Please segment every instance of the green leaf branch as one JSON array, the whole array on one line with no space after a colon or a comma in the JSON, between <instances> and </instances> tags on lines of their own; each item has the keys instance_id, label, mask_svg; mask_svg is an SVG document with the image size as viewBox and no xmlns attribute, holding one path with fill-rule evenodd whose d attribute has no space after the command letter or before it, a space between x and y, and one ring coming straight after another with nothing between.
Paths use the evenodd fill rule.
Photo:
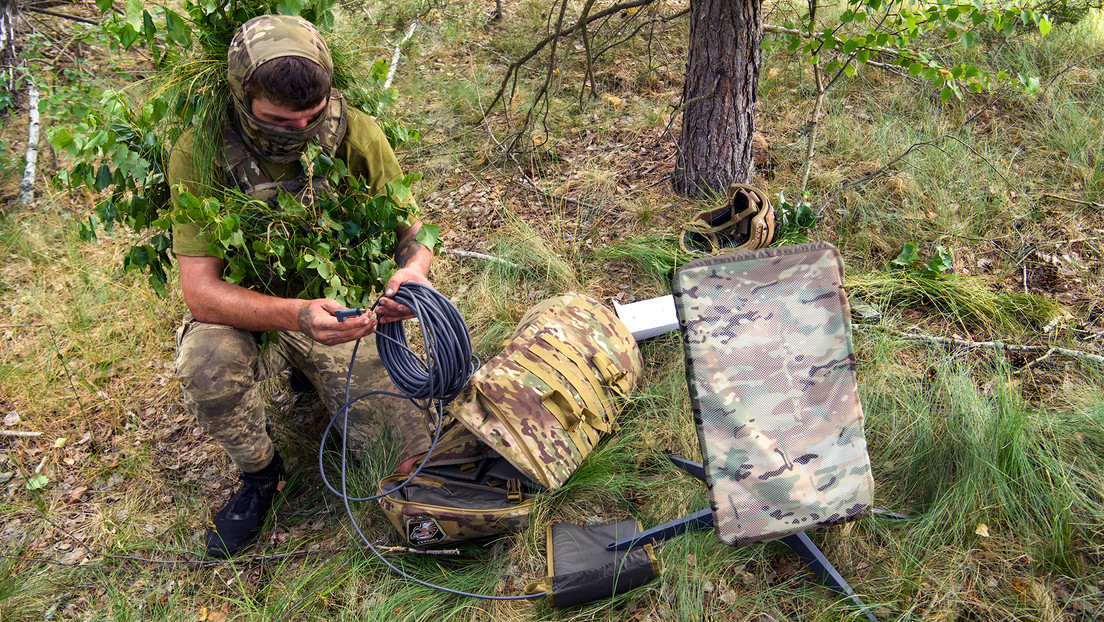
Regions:
<instances>
[{"instance_id":1,"label":"green leaf branch","mask_svg":"<svg viewBox=\"0 0 1104 622\"><path fill-rule=\"evenodd\" d=\"M132 106L123 93L109 92L101 98L99 107L89 112L85 119L71 128L56 125L48 134L51 145L77 162L70 170L62 169L54 180L56 184L73 189L83 186L97 194L108 193L79 225L79 236L86 241L95 241L99 227L109 232L119 225L143 235L142 242L131 247L125 256L123 266L125 271L139 270L149 273L149 283L160 295L166 295L167 267L171 266L169 255L171 241L168 234L151 231L150 227L169 203L170 195L164 172L168 153L160 136L152 130L166 115L167 105L163 99L155 99L142 106Z\"/></svg>"},{"instance_id":2,"label":"green leaf branch","mask_svg":"<svg viewBox=\"0 0 1104 622\"><path fill-rule=\"evenodd\" d=\"M231 189L218 196L199 197L183 191L169 212L153 224L167 232L174 224L200 223L211 254L227 261L223 278L232 283L252 286L267 293L305 298L331 298L348 307L369 306L397 267L393 257L400 232L414 223L418 214L409 199L411 185L421 177L413 173L386 185L383 192L373 195L363 178L348 175L344 163L317 153L307 166L326 177L336 191L320 190L302 200L282 191L277 199L278 209ZM435 227L423 226L416 236L419 241L435 251L441 246Z\"/></svg>"},{"instance_id":3,"label":"green leaf branch","mask_svg":"<svg viewBox=\"0 0 1104 622\"><path fill-rule=\"evenodd\" d=\"M917 243L909 241L904 247L899 255L893 260L889 262L887 267L892 270L909 271L923 277L934 278L941 278L954 276L954 262L952 253L942 246L936 246L930 259L926 261L919 255Z\"/></svg>"},{"instance_id":4,"label":"green leaf branch","mask_svg":"<svg viewBox=\"0 0 1104 622\"><path fill-rule=\"evenodd\" d=\"M962 99L965 91L980 92L998 83L1009 83L1026 92L1037 90L1039 83L1037 78L1000 71L989 71L970 63L947 63L927 47L932 38L969 47L986 31L1010 38L1019 28L1030 27L1045 35L1053 28L1050 19L1043 13L1027 8L1009 8L987 5L979 0L970 3L940 1L932 4L914 5L883 0L850 0L837 22L831 26L822 26L816 18L815 3L811 4L812 10L802 16L800 24L788 23L781 26L765 25L764 30L784 35L778 45L803 53L814 63L823 56L832 55L825 68L826 72L854 76L856 64L866 64L877 57L899 67L913 76L928 80L939 90L941 100Z\"/></svg>"}]
</instances>

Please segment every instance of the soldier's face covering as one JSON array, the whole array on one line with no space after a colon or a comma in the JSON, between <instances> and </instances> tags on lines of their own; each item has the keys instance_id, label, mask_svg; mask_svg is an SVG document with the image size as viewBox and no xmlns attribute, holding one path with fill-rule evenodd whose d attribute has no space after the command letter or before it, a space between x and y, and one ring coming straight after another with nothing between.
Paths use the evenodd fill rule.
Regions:
<instances>
[{"instance_id":1,"label":"soldier's face covering","mask_svg":"<svg viewBox=\"0 0 1104 622\"><path fill-rule=\"evenodd\" d=\"M248 21L238 30L230 44L228 55L228 78L238 125L247 147L259 156L276 163L286 163L296 161L304 145L319 132L326 120L326 115L322 114L302 128L296 129L264 121L255 116L246 100L245 87L257 69L267 61L282 57L295 56L308 59L321 66L332 76L332 60L328 47L315 27L300 17L276 15L263 15Z\"/></svg>"}]
</instances>

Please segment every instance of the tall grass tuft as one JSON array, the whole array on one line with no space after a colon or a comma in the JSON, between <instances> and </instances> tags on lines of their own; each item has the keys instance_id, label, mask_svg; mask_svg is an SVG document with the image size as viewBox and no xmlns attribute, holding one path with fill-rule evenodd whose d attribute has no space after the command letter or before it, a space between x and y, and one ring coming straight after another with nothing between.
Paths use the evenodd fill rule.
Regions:
<instances>
[{"instance_id":1,"label":"tall grass tuft","mask_svg":"<svg viewBox=\"0 0 1104 622\"><path fill-rule=\"evenodd\" d=\"M676 269L693 258L681 250L676 239L669 237L627 237L618 240L600 251L599 256L614 260L623 260L631 262L655 280L657 284L661 284L660 291L669 289L671 277Z\"/></svg>"},{"instance_id":2,"label":"tall grass tuft","mask_svg":"<svg viewBox=\"0 0 1104 622\"><path fill-rule=\"evenodd\" d=\"M852 300L860 300L882 309L927 307L941 313L946 323L959 326L965 330L978 329L988 335L1017 334L1031 327L1040 327L1059 314L1061 305L1049 298L1021 293L1001 293L979 278L954 276L929 276L914 270L903 270L890 272L874 272L848 276L845 285Z\"/></svg>"},{"instance_id":3,"label":"tall grass tuft","mask_svg":"<svg viewBox=\"0 0 1104 622\"><path fill-rule=\"evenodd\" d=\"M887 483L884 494L916 516L907 526L906 554L922 567L943 548L997 547L999 542L1016 541L1027 548L1035 559L1059 572L1072 572L1083 566L1099 563L1100 525L1104 524L1104 457L1104 410L1092 406L1061 411L1030 404L1021 396L1017 381L1003 362L966 362L956 355L933 357L926 373L918 377L897 371L881 374L875 383L864 386L863 395L878 479Z\"/></svg>"}]
</instances>

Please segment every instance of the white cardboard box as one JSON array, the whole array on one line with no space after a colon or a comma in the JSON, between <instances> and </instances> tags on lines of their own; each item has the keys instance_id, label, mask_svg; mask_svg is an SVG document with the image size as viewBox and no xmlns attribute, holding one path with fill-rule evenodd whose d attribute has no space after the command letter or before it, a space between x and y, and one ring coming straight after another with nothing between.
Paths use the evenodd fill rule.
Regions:
<instances>
[{"instance_id":1,"label":"white cardboard box","mask_svg":"<svg viewBox=\"0 0 1104 622\"><path fill-rule=\"evenodd\" d=\"M614 301L615 312L638 342L648 338L667 333L678 328L678 320L672 295L667 295L622 305Z\"/></svg>"}]
</instances>

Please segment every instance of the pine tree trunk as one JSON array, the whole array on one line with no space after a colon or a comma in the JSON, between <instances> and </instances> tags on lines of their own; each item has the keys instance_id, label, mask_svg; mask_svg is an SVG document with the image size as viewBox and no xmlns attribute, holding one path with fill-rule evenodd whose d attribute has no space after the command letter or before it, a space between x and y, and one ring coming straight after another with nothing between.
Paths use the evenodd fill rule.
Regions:
<instances>
[{"instance_id":1,"label":"pine tree trunk","mask_svg":"<svg viewBox=\"0 0 1104 622\"><path fill-rule=\"evenodd\" d=\"M683 96L683 125L678 141L678 158L673 178L675 192L693 198L703 198L723 194L731 182L747 182L753 171L752 140L756 95L761 58L760 45L762 37L761 0L691 0L691 20L688 61Z\"/></svg>"}]
</instances>

